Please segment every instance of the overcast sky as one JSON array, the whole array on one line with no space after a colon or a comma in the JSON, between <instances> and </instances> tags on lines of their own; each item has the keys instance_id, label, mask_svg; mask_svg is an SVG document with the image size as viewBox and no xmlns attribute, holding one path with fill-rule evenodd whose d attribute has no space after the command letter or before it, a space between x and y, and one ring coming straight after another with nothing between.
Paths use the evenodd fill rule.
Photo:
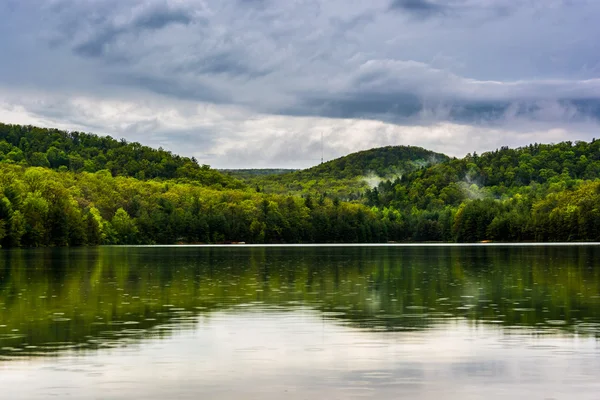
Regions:
<instances>
[{"instance_id":1,"label":"overcast sky","mask_svg":"<svg viewBox=\"0 0 600 400\"><path fill-rule=\"evenodd\" d=\"M323 132L326 160L359 150L386 145L417 145L458 157L507 145L599 138L600 102L600 0L119 0L1 0L0 5L0 121L32 124L98 133L165 148L219 168L250 167L305 167L317 164L320 157L320 137Z\"/></svg>"}]
</instances>

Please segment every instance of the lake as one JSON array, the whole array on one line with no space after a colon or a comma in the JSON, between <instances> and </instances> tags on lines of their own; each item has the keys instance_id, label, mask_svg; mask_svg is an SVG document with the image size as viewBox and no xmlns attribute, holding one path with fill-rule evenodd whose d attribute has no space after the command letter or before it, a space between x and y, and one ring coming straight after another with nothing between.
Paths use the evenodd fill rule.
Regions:
<instances>
[{"instance_id":1,"label":"lake","mask_svg":"<svg viewBox=\"0 0 600 400\"><path fill-rule=\"evenodd\" d=\"M600 246L593 245L555 246L464 246L118 247L0 251L0 391L2 399L203 399L342 399L365 398L388 399L598 399L600 395Z\"/></svg>"}]
</instances>

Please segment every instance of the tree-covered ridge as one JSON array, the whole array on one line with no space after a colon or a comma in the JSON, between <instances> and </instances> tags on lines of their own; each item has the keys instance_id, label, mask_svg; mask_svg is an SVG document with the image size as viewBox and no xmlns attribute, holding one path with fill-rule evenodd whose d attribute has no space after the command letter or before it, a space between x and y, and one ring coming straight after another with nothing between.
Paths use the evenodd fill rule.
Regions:
<instances>
[{"instance_id":1,"label":"tree-covered ridge","mask_svg":"<svg viewBox=\"0 0 600 400\"><path fill-rule=\"evenodd\" d=\"M308 169L297 172L297 175L305 177L313 177L325 175L337 179L343 179L363 176L371 174L384 178L390 176L402 175L420 168L448 160L448 156L419 147L411 146L387 146L353 153L324 163Z\"/></svg>"},{"instance_id":2,"label":"tree-covered ridge","mask_svg":"<svg viewBox=\"0 0 600 400\"><path fill-rule=\"evenodd\" d=\"M515 149L504 148L479 156L475 154L441 163L414 172L393 181L389 180L381 183L375 189L366 191L363 200L376 209L393 210L401 214L407 225L404 231L407 235L401 240L420 241L447 241L472 242L484 240L505 241L600 241L600 141L589 142L566 142L555 144L537 144Z\"/></svg>"},{"instance_id":3,"label":"tree-covered ridge","mask_svg":"<svg viewBox=\"0 0 600 400\"><path fill-rule=\"evenodd\" d=\"M564 188L543 186L528 189L501 200L490 198L466 200L457 207L448 206L438 210L399 210L389 207L372 207L323 197L279 195L260 193L250 190L213 189L195 184L170 181L142 181L128 177L113 177L108 171L74 173L69 171L61 172L39 167L26 167L0 163L0 245L4 247L72 246L106 244L151 244L243 242L254 243L346 243L400 241L444 241L473 242L483 240L506 241L600 241L600 181L566 181Z\"/></svg>"},{"instance_id":4,"label":"tree-covered ridge","mask_svg":"<svg viewBox=\"0 0 600 400\"><path fill-rule=\"evenodd\" d=\"M172 181L139 180L120 176L114 177L106 170L93 173L86 172L54 171L48 168L20 166L0 163L0 244L4 247L31 246L62 246L112 244L150 244L246 242L259 243L364 242L385 242L390 234L397 230L398 222L384 218L364 205L345 203L323 197L315 198L262 194L250 189L215 189L195 184Z\"/></svg>"},{"instance_id":5,"label":"tree-covered ridge","mask_svg":"<svg viewBox=\"0 0 600 400\"><path fill-rule=\"evenodd\" d=\"M0 245L4 247L115 244L221 243L226 242L277 243L422 241L471 242L486 240L504 241L600 241L600 141L533 145L515 149L503 148L496 151L454 159L419 148L398 146L360 152L306 170L276 175L248 177L246 185L207 166L199 166L192 160L131 143L93 135L0 124Z\"/></svg>"},{"instance_id":6,"label":"tree-covered ridge","mask_svg":"<svg viewBox=\"0 0 600 400\"><path fill-rule=\"evenodd\" d=\"M297 171L297 169L273 168L258 168L254 169L219 169L219 171L234 177L238 179L249 179L255 177L265 176L270 175L276 175L290 173Z\"/></svg>"},{"instance_id":7,"label":"tree-covered ridge","mask_svg":"<svg viewBox=\"0 0 600 400\"><path fill-rule=\"evenodd\" d=\"M94 172L107 169L114 176L118 175L135 177L142 180L158 178L169 179L189 179L205 185L219 185L225 187L241 187L242 183L205 165L199 165L194 158L181 157L161 148L157 150L136 142L130 143L124 140L116 140L108 136L99 136L92 134L18 125L0 124L0 162L65 170L76 172Z\"/></svg>"},{"instance_id":8,"label":"tree-covered ridge","mask_svg":"<svg viewBox=\"0 0 600 400\"><path fill-rule=\"evenodd\" d=\"M429 210L458 205L467 200L488 197L499 199L542 186L560 190L571 184L576 180L591 180L600 178L600 141L593 140L592 142L564 142L556 144L536 144L514 149L506 147L480 155L470 154L461 159L453 159L418 170L394 180L383 181L374 191L367 191L366 195L369 204L379 206L391 206L397 209L416 208Z\"/></svg>"},{"instance_id":9,"label":"tree-covered ridge","mask_svg":"<svg viewBox=\"0 0 600 400\"><path fill-rule=\"evenodd\" d=\"M384 178L397 177L439 162L449 160L448 156L418 147L410 146L389 146L357 152L326 162L308 169L296 171L290 173L256 177L245 180L250 185L270 193L323 194L345 200L357 200L366 189L372 186Z\"/></svg>"}]
</instances>

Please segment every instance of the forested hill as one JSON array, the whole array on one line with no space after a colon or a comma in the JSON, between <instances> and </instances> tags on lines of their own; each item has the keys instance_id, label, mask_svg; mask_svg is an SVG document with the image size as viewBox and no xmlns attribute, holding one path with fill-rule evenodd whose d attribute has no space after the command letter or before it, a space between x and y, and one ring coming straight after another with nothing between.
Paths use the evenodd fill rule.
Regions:
<instances>
[{"instance_id":1,"label":"forested hill","mask_svg":"<svg viewBox=\"0 0 600 400\"><path fill-rule=\"evenodd\" d=\"M470 154L461 159L454 159L415 171L400 178L381 182L376 188L367 190L362 200L375 209L397 211L405 223L403 240L420 241L447 241L470 242L483 240L510 241L600 241L600 141L593 140L589 142L564 142L556 144L535 144L515 149L504 147L498 150L481 154Z\"/></svg>"},{"instance_id":2,"label":"forested hill","mask_svg":"<svg viewBox=\"0 0 600 400\"><path fill-rule=\"evenodd\" d=\"M178 156L162 149L154 149L135 142L130 143L124 140L116 140L108 136L99 136L92 134L18 125L9 125L0 123L0 162L51 168L57 170L67 170L75 172L94 172L107 169L114 176L128 176L143 180L156 178L169 179L185 179L194 181L206 186L219 185L223 187L243 187L242 183L236 179L204 165L198 165L195 159Z\"/></svg>"},{"instance_id":3,"label":"forested hill","mask_svg":"<svg viewBox=\"0 0 600 400\"><path fill-rule=\"evenodd\" d=\"M514 242L527 241L600 241L600 141L550 144L535 144L515 149L506 148L456 159L415 147L388 147L360 152L302 171L271 175L249 172L246 185L234 178L163 150L89 134L0 124L0 247L19 247L112 244L148 244L245 242L252 243L300 243L409 241L475 242L485 240Z\"/></svg>"},{"instance_id":4,"label":"forested hill","mask_svg":"<svg viewBox=\"0 0 600 400\"><path fill-rule=\"evenodd\" d=\"M448 156L419 147L409 146L388 146L352 153L343 157L332 160L308 169L297 172L296 175L311 178L326 176L337 179L345 179L364 176L372 174L381 177L401 175L418 169L422 167L449 160Z\"/></svg>"},{"instance_id":5,"label":"forested hill","mask_svg":"<svg viewBox=\"0 0 600 400\"><path fill-rule=\"evenodd\" d=\"M451 160L448 156L418 147L408 146L387 146L353 153L307 169L281 174L249 176L244 177L246 182L251 186L270 193L287 193L308 195L328 196L344 200L358 200L364 191L383 179L397 177L434 164Z\"/></svg>"},{"instance_id":6,"label":"forested hill","mask_svg":"<svg viewBox=\"0 0 600 400\"><path fill-rule=\"evenodd\" d=\"M297 171L297 169L271 168L259 168L257 169L219 169L219 171L239 179L247 179L264 176L285 174L290 173Z\"/></svg>"},{"instance_id":7,"label":"forested hill","mask_svg":"<svg viewBox=\"0 0 600 400\"><path fill-rule=\"evenodd\" d=\"M578 180L594 180L600 178L600 141L594 140L590 142L565 142L554 144L536 144L514 149L506 147L479 155L475 153L460 159L454 159L412 172L399 179L382 182L375 190L366 192L370 204L378 206L392 206L398 209L403 209L416 207L420 209L436 209L448 206L457 206L467 200L487 197L499 198L534 189L564 190Z\"/></svg>"}]
</instances>

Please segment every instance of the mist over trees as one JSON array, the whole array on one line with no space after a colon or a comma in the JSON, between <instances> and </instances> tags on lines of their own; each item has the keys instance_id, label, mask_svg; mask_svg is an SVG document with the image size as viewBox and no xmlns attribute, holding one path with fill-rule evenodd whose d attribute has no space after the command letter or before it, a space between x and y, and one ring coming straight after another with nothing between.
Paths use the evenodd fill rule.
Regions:
<instances>
[{"instance_id":1,"label":"mist over trees","mask_svg":"<svg viewBox=\"0 0 600 400\"><path fill-rule=\"evenodd\" d=\"M391 208L414 220L416 228L416 241L432 237L431 229L444 241L470 242L484 240L509 241L580 241L600 239L599 231L598 180L600 176L600 140L591 142L564 142L556 144L534 144L517 149L503 148L480 155L470 154L462 159L454 159L412 172L394 180L384 181L374 188L365 190L366 203L376 208ZM452 230L446 229L451 220ZM420 232L422 226L427 232Z\"/></svg>"},{"instance_id":2,"label":"mist over trees","mask_svg":"<svg viewBox=\"0 0 600 400\"><path fill-rule=\"evenodd\" d=\"M600 141L535 145L515 149L506 148L458 159L411 146L393 146L356 153L306 170L289 172L276 170L274 174L222 172L163 150L89 134L24 126L0 124L0 246L5 247L72 246L110 244L148 244L244 242L253 243L413 242L436 241L450 242L505 241L600 241Z\"/></svg>"},{"instance_id":3,"label":"mist over trees","mask_svg":"<svg viewBox=\"0 0 600 400\"><path fill-rule=\"evenodd\" d=\"M114 244L193 243L220 243L229 241L258 243L339 242L369 242L386 240L388 230L394 230L394 224L379 218L376 212L361 204L344 203L326 198L299 197L261 194L252 190L216 189L189 183L179 183L171 181L143 181L128 177L114 177L106 170L93 173L58 172L39 167L24 167L0 163L0 227L0 243L4 246L52 246Z\"/></svg>"}]
</instances>

